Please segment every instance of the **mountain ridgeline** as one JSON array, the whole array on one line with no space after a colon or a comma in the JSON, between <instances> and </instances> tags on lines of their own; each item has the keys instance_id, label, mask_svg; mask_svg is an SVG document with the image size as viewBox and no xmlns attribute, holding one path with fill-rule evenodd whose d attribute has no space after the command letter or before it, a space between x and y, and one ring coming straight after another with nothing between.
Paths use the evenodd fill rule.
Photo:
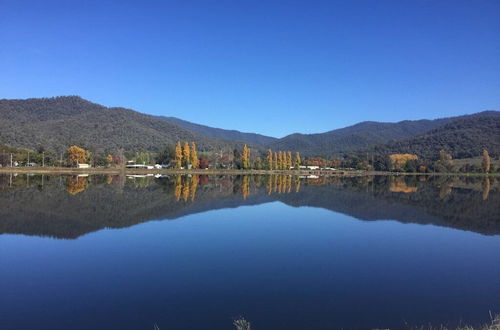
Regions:
<instances>
[{"instance_id":1,"label":"mountain ridgeline","mask_svg":"<svg viewBox=\"0 0 500 330\"><path fill-rule=\"evenodd\" d=\"M63 97L8 100L4 99L0 100L0 143L17 148L35 149L41 147L54 152L62 152L70 145L79 145L94 152L104 152L121 149L128 151L159 151L180 141L194 141L200 150L226 149L241 148L244 143L249 144L253 149L261 152L266 149L299 151L305 156L323 156L327 157L369 152L382 154L399 153L412 153L424 158L431 159L437 157L439 150L443 149L456 158L474 157L480 155L484 147L493 155L500 155L500 111L487 111L470 115L430 120L403 121L395 123L373 122L362 122L355 125L318 134L292 134L280 139L263 135L216 128L193 123L174 117L152 116L128 109L116 107L109 108L86 100L76 96L63 96Z\"/></svg>"},{"instance_id":2,"label":"mountain ridgeline","mask_svg":"<svg viewBox=\"0 0 500 330\"><path fill-rule=\"evenodd\" d=\"M92 151L100 152L121 149L132 151L159 151L169 145L173 145L178 141L195 141L201 150L216 147L237 147L235 141L225 141L204 136L152 116L128 109L122 108L109 108L88 101L76 96L62 97L19 100L0 100L0 143L14 147L35 149L41 146L50 151L61 152L71 145L78 145Z\"/></svg>"},{"instance_id":3,"label":"mountain ridgeline","mask_svg":"<svg viewBox=\"0 0 500 330\"><path fill-rule=\"evenodd\" d=\"M248 133L242 132L235 130L229 130L211 127L203 125L197 124L174 117L169 117L159 116L160 119L188 130L199 134L205 136L213 138L228 140L239 141L262 146L267 146L278 140L277 138L267 136L259 134L253 133Z\"/></svg>"}]
</instances>

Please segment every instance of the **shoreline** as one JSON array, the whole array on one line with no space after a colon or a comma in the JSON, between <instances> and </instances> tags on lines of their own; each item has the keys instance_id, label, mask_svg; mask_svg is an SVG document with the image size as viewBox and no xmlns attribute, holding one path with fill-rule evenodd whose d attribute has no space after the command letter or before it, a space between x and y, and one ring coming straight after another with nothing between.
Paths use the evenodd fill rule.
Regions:
<instances>
[{"instance_id":1,"label":"shoreline","mask_svg":"<svg viewBox=\"0 0 500 330\"><path fill-rule=\"evenodd\" d=\"M295 175L340 176L344 177L363 176L382 176L386 175L401 176L416 175L425 176L499 176L499 173L424 173L400 172L370 171L358 171L340 170L336 171L326 170L322 171L314 170L239 170L209 169L205 170L201 169L188 170L184 169L144 169L122 168L88 168L84 169L72 168L50 167L0 167L0 174L75 174L79 174L128 175L162 174L179 175L191 174L206 175Z\"/></svg>"}]
</instances>

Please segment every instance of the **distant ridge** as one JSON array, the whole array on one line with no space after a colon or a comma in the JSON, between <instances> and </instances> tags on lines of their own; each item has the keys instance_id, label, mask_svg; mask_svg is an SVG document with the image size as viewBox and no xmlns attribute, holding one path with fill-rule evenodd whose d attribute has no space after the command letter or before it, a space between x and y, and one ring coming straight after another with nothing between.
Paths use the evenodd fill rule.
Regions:
<instances>
[{"instance_id":1,"label":"distant ridge","mask_svg":"<svg viewBox=\"0 0 500 330\"><path fill-rule=\"evenodd\" d=\"M372 145L384 143L393 140L402 139L415 136L440 126L451 121L453 118L443 118L443 119L411 121L407 120L395 123L389 123L368 121L359 123L352 126L317 134L300 134L298 133L287 136L277 141L270 146L274 149L281 149L285 150L292 149L300 151L305 155L341 155L355 151Z\"/></svg>"},{"instance_id":2,"label":"distant ridge","mask_svg":"<svg viewBox=\"0 0 500 330\"><path fill-rule=\"evenodd\" d=\"M267 136L259 134L253 133L248 133L242 132L235 130L229 130L211 127L194 123L180 119L175 117L171 117L159 116L159 118L172 124L182 127L191 131L205 136L219 139L239 141L264 146L266 146L278 140L277 138Z\"/></svg>"}]
</instances>

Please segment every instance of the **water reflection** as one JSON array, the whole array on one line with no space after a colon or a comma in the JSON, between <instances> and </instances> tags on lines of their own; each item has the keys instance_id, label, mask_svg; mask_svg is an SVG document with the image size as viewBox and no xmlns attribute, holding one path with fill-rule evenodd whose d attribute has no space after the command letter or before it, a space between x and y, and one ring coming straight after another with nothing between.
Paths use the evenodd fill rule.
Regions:
<instances>
[{"instance_id":1,"label":"water reflection","mask_svg":"<svg viewBox=\"0 0 500 330\"><path fill-rule=\"evenodd\" d=\"M279 201L292 206L309 206L322 208L346 214L361 220L384 220L389 219L411 223L432 224L494 235L500 234L500 201L499 178L489 177L403 176L324 177L303 177L287 175L219 176L197 175L155 176L110 176L94 175L86 176L0 175L0 233L9 233L46 236L61 238L76 238L87 233L104 228L120 228L155 219L175 219L185 215L209 210Z\"/></svg>"}]
</instances>

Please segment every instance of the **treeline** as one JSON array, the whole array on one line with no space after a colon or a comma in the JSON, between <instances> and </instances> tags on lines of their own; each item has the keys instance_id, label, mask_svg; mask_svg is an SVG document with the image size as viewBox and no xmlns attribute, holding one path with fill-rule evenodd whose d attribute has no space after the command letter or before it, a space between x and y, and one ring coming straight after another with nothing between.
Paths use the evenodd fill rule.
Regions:
<instances>
[{"instance_id":1,"label":"treeline","mask_svg":"<svg viewBox=\"0 0 500 330\"><path fill-rule=\"evenodd\" d=\"M81 164L88 164L92 167L124 167L128 163L147 165L159 164L164 168L191 169L246 169L282 171L283 170L297 170L304 166L314 166L320 169L331 170L351 170L401 172L414 173L491 173L500 172L500 165L498 161L491 157L488 150L482 149L482 159L454 159L452 154L443 149L439 151L434 159L423 158L413 153L380 154L372 153L346 155L329 159L320 157L308 157L302 158L300 153L291 151L253 150L245 144L241 148L213 150L198 152L197 145L194 141L188 142L179 141L173 146L168 146L159 152L127 152L121 149L108 153L98 153L87 150L79 146L70 146L64 153L56 154L46 150L42 145L36 151L12 148L7 146L0 145L0 166L40 166L75 167Z\"/></svg>"},{"instance_id":2,"label":"treeline","mask_svg":"<svg viewBox=\"0 0 500 330\"><path fill-rule=\"evenodd\" d=\"M432 160L421 158L414 154L392 154L386 155L368 154L364 157L359 155L351 156L340 162L342 167L349 167L361 170L388 171L393 172L422 173L491 173L500 172L500 166L494 165L487 149L483 149L481 159L472 159L454 160L451 154L443 150L439 151L436 157L436 160Z\"/></svg>"}]
</instances>

